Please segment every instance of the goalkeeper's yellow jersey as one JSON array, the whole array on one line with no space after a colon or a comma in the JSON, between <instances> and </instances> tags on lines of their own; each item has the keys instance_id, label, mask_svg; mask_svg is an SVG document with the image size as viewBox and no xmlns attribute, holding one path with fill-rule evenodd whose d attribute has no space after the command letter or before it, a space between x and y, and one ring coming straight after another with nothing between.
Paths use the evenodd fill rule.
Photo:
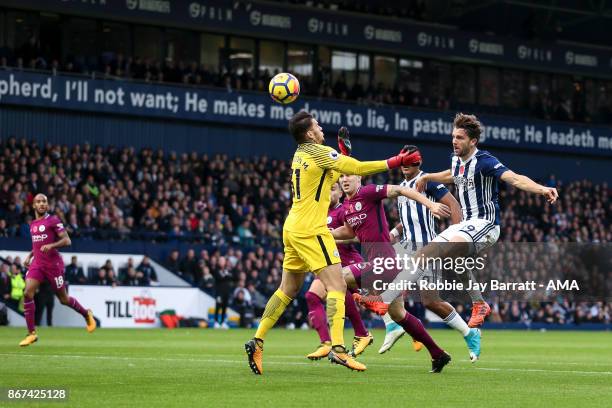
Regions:
<instances>
[{"instance_id":1,"label":"goalkeeper's yellow jersey","mask_svg":"<svg viewBox=\"0 0 612 408\"><path fill-rule=\"evenodd\" d=\"M293 203L284 225L284 231L294 232L306 235L314 235L327 232L327 217L330 201L331 186L337 181L341 174L350 174L365 175L378 173L387 170L386 160L377 161L361 162L353 158L341 155L331 147L314 143L304 143L299 145L293 157L291 168L291 177L293 197Z\"/></svg>"}]
</instances>

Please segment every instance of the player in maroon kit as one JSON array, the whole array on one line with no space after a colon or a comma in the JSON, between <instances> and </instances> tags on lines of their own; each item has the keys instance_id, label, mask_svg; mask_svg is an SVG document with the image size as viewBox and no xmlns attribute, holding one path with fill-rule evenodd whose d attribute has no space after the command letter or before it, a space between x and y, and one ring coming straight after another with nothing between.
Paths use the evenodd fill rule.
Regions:
<instances>
[{"instance_id":1,"label":"player in maroon kit","mask_svg":"<svg viewBox=\"0 0 612 408\"><path fill-rule=\"evenodd\" d=\"M327 318L323 303L327 294L324 286L320 280L315 278L305 296L309 311L308 316L312 326L318 333L320 340L320 344L316 350L306 356L312 360L318 360L327 356L331 350L331 340ZM346 316L351 322L355 333L351 355L357 356L364 352L366 347L373 343L373 336L369 333L364 324L351 292L347 290L347 295L345 299ZM326 225L332 230L343 225L345 208L340 199L342 195L342 190L337 182L331 188L330 206ZM363 262L360 252L353 244L353 240L346 241L336 241L342 265L346 266Z\"/></svg>"},{"instance_id":2,"label":"player in maroon kit","mask_svg":"<svg viewBox=\"0 0 612 408\"><path fill-rule=\"evenodd\" d=\"M27 346L39 340L35 329L35 307L34 296L42 281L47 280L51 285L61 303L73 309L85 318L87 331L91 333L96 329L96 323L92 311L84 309L75 298L67 295L64 277L64 266L62 258L57 249L71 245L71 241L60 219L56 216L48 214L48 200L44 194L37 194L34 198L33 205L35 213L35 219L30 226L30 230L32 241L32 250L24 260L24 264L28 269L26 276L26 286L24 292L24 305L28 334L24 340L20 342L20 346Z\"/></svg>"},{"instance_id":3,"label":"player in maroon kit","mask_svg":"<svg viewBox=\"0 0 612 408\"><path fill-rule=\"evenodd\" d=\"M376 258L386 258L395 259L396 253L390 241L388 224L382 202L385 198L394 198L401 195L420 203L429 209L434 216L443 217L451 216L449 208L443 204L433 202L413 189L394 185L361 185L361 177L353 175L343 175L340 179L343 191L348 195L344 205L345 210L344 225L332 231L333 238L340 240L358 238L369 262L351 265L342 269L349 288L362 287L362 275L372 277L373 263ZM426 331L420 320L406 311L403 304L403 298L399 297L392 304L388 311L393 320L417 341L426 346L432 358L432 372L436 373L441 372L444 366L450 362L451 356L438 346ZM381 277L388 281L392 281L399 271L392 268L386 268Z\"/></svg>"}]
</instances>

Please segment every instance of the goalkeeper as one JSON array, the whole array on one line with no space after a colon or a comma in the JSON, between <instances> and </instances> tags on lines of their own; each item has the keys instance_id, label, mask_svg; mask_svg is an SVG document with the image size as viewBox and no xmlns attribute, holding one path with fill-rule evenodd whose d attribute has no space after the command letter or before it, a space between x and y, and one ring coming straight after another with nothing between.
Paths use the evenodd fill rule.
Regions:
<instances>
[{"instance_id":1,"label":"goalkeeper","mask_svg":"<svg viewBox=\"0 0 612 408\"><path fill-rule=\"evenodd\" d=\"M299 111L289 121L289 131L298 145L291 164L291 180L293 195L293 204L283 226L284 259L281 285L268 301L254 338L245 343L249 366L255 374L263 374L263 347L265 336L274 325L300 289L307 273L314 272L323 283L327 292L327 317L330 324L331 344L332 348L328 355L330 361L353 370L364 371L367 367L349 355L344 345L343 331L344 327L346 284L342 276L340 258L334 239L327 227L327 214L329 207L331 186L336 182L341 174L370 175L408 164L408 152L403 152L386 160L362 162L349 157L350 143L342 133L338 139L340 151L348 155L341 155L335 150L324 145L324 134L316 119L306 111Z\"/></svg>"}]
</instances>

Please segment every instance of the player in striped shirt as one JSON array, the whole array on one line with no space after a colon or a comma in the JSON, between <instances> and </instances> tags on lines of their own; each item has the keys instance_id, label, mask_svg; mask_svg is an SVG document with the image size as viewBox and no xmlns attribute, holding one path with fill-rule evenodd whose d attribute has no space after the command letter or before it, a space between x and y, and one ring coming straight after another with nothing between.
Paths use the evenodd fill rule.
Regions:
<instances>
[{"instance_id":1,"label":"player in striped shirt","mask_svg":"<svg viewBox=\"0 0 612 408\"><path fill-rule=\"evenodd\" d=\"M436 237L433 242L417 252L415 256L429 259L438 258L457 258L475 255L496 243L500 235L498 193L498 182L503 181L523 191L544 196L549 203L553 204L559 196L556 189L538 184L529 178L511 171L489 152L479 150L477 147L483 128L476 116L458 113L454 120L452 137L453 153L451 157L451 168L442 172L423 175L416 183L417 190L423 192L430 181L447 184L454 183L456 187L462 209L462 221L449 227ZM364 297L359 300L363 305L379 314L383 314L389 305L402 292L394 290L388 290L377 296ZM476 313L484 319L490 308L484 303ZM417 277L430 274L425 267L419 267L414 275ZM480 354L470 352L470 360L476 361ZM441 245L434 243L446 243Z\"/></svg>"},{"instance_id":2,"label":"player in striped shirt","mask_svg":"<svg viewBox=\"0 0 612 408\"><path fill-rule=\"evenodd\" d=\"M394 240L401 235L400 241L405 251L412 254L436 238L435 218L429 210L418 202L400 196L397 200L398 212L401 222L390 232ZM480 347L480 336L477 330L470 328L456 311L453 306L440 298L438 291L421 291L420 295L423 305L441 318L448 325L461 333L471 351L476 354ZM428 182L423 193L429 200L439 202L449 207L451 211L450 221L453 225L460 222L462 217L461 208L458 202L443 184L434 182ZM414 161L410 166L402 166L401 168L404 179L400 186L414 189L417 181L426 174L421 170L422 156L416 146L411 145L403 147L416 157ZM389 350L393 345L405 332L386 314L383 318L386 326L386 336L379 353L383 353ZM484 302L482 295L479 290L469 290L473 302ZM432 280L436 279L433 275L426 278ZM415 350L419 351L418 345Z\"/></svg>"}]
</instances>

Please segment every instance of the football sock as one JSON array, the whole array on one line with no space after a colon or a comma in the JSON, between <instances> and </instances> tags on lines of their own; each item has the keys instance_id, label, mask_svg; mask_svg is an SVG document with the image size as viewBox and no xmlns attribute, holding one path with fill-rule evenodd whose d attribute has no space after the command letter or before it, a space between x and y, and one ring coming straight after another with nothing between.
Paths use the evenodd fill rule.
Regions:
<instances>
[{"instance_id":1,"label":"football sock","mask_svg":"<svg viewBox=\"0 0 612 408\"><path fill-rule=\"evenodd\" d=\"M418 341L424 344L428 350L432 358L435 359L439 357L443 354L443 350L438 346L428 333L420 320L414 316L407 312L406 313L405 317L398 323L403 327L406 332L412 336L414 340Z\"/></svg>"},{"instance_id":2,"label":"football sock","mask_svg":"<svg viewBox=\"0 0 612 408\"><path fill-rule=\"evenodd\" d=\"M308 315L311 325L318 333L321 343L331 341L330 333L325 310L322 301L317 294L309 291L305 296L309 312Z\"/></svg>"},{"instance_id":3,"label":"football sock","mask_svg":"<svg viewBox=\"0 0 612 408\"><path fill-rule=\"evenodd\" d=\"M332 346L344 346L344 328L345 306L345 293L338 291L330 291L327 295L327 317L330 327Z\"/></svg>"},{"instance_id":4,"label":"football sock","mask_svg":"<svg viewBox=\"0 0 612 408\"><path fill-rule=\"evenodd\" d=\"M292 299L289 297L278 288L270 298L267 303L263 314L255 335L255 338L263 340L267 332L273 327Z\"/></svg>"},{"instance_id":5,"label":"football sock","mask_svg":"<svg viewBox=\"0 0 612 408\"><path fill-rule=\"evenodd\" d=\"M387 312L386 314L382 316L382 318L385 324L385 326L389 326L390 324L394 323L393 319L391 317Z\"/></svg>"},{"instance_id":6,"label":"football sock","mask_svg":"<svg viewBox=\"0 0 612 408\"><path fill-rule=\"evenodd\" d=\"M466 323L462 318L456 311L453 307L453 310L448 316L443 319L446 324L450 327L460 332L464 338L468 333L469 333L470 329Z\"/></svg>"},{"instance_id":7,"label":"football sock","mask_svg":"<svg viewBox=\"0 0 612 408\"><path fill-rule=\"evenodd\" d=\"M350 321L354 329L355 335L359 337L364 337L368 335L368 332L361 317L359 310L352 296L351 292L347 290L345 297L345 310L346 316Z\"/></svg>"},{"instance_id":8,"label":"football sock","mask_svg":"<svg viewBox=\"0 0 612 408\"><path fill-rule=\"evenodd\" d=\"M467 291L473 303L476 302L483 302L485 301L480 290L478 289L472 289ZM476 282L476 281L472 272L470 270L469 273L469 278L472 282Z\"/></svg>"},{"instance_id":9,"label":"football sock","mask_svg":"<svg viewBox=\"0 0 612 408\"><path fill-rule=\"evenodd\" d=\"M88 313L86 309L73 297L69 297L69 301L68 306L80 314L85 318L86 318Z\"/></svg>"},{"instance_id":10,"label":"football sock","mask_svg":"<svg viewBox=\"0 0 612 408\"><path fill-rule=\"evenodd\" d=\"M35 331L35 303L33 299L25 298L24 305L24 313L27 326L28 332L31 332Z\"/></svg>"}]
</instances>

